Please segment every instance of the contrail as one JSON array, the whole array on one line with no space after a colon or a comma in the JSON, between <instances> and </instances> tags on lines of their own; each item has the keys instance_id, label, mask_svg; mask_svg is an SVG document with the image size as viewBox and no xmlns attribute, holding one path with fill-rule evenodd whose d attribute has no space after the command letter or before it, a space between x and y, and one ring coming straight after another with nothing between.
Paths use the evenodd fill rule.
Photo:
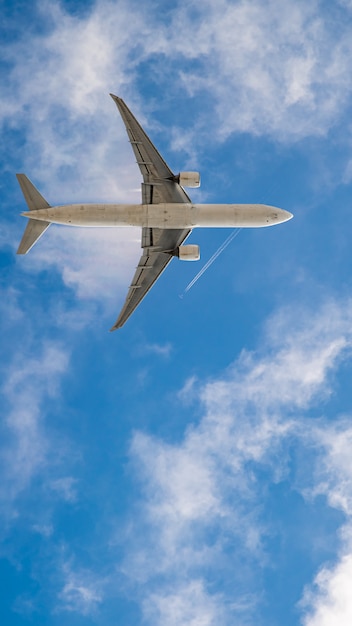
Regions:
<instances>
[{"instance_id":1,"label":"contrail","mask_svg":"<svg viewBox=\"0 0 352 626\"><path fill-rule=\"evenodd\" d=\"M184 291L180 296L182 298L194 285L205 272L220 255L226 248L237 236L241 230L241 228L238 228L233 231L221 245L198 273L187 286Z\"/></svg>"}]
</instances>

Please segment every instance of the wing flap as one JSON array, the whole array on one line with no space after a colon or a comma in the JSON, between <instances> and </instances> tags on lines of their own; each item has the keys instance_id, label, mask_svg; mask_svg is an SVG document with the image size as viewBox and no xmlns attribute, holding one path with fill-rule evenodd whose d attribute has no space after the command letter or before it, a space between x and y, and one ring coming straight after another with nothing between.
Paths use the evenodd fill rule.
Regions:
<instances>
[{"instance_id":1,"label":"wing flap","mask_svg":"<svg viewBox=\"0 0 352 626\"><path fill-rule=\"evenodd\" d=\"M158 245L151 247L145 247L135 272L123 307L115 325L109 330L113 331L121 327L127 320L151 288L172 259L173 255L170 251L174 250L185 241L191 231L189 230L183 230L142 229L145 230L157 231Z\"/></svg>"},{"instance_id":2,"label":"wing flap","mask_svg":"<svg viewBox=\"0 0 352 626\"><path fill-rule=\"evenodd\" d=\"M144 252L140 260L133 278L123 307L115 323L110 330L113 331L123 326L135 309L146 295L171 260L173 256L166 253L158 252L150 253Z\"/></svg>"},{"instance_id":3,"label":"wing flap","mask_svg":"<svg viewBox=\"0 0 352 626\"><path fill-rule=\"evenodd\" d=\"M122 99L110 93L119 111L126 128L127 133L139 168L143 177L144 184L142 184L142 202L148 204L153 204L163 202L190 202L190 199L184 190L174 179L174 174L162 157L139 123Z\"/></svg>"},{"instance_id":4,"label":"wing flap","mask_svg":"<svg viewBox=\"0 0 352 626\"><path fill-rule=\"evenodd\" d=\"M118 108L126 128L127 133L134 153L142 174L144 182L148 182L152 179L157 179L159 178L166 179L173 176L173 172L170 169L145 132L137 120L122 99L112 94L110 94Z\"/></svg>"}]
</instances>

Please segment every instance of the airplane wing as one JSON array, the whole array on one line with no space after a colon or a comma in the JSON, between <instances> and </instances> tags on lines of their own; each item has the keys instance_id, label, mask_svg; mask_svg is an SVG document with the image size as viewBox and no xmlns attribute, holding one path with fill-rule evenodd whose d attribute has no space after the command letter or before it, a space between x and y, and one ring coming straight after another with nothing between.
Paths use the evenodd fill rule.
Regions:
<instances>
[{"instance_id":1,"label":"airplane wing","mask_svg":"<svg viewBox=\"0 0 352 626\"><path fill-rule=\"evenodd\" d=\"M126 127L127 133L139 167L143 177L142 190L142 204L150 204L164 202L187 203L191 200L175 179L174 175L127 106L122 99L110 93L117 106ZM173 257L171 251L181 245L190 233L190 229L171 229L143 228L141 245L143 252L134 275L123 307L116 322L110 330L113 331L122 326L127 320L154 284Z\"/></svg>"}]
</instances>

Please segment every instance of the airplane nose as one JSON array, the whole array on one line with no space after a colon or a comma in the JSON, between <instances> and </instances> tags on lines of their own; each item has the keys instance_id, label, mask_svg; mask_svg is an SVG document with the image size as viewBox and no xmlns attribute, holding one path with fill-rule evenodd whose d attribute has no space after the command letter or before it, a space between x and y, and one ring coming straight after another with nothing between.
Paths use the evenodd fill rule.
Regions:
<instances>
[{"instance_id":1,"label":"airplane nose","mask_svg":"<svg viewBox=\"0 0 352 626\"><path fill-rule=\"evenodd\" d=\"M270 220L273 222L280 223L285 222L289 220L293 217L293 214L288 211L281 209L275 209L277 210L271 212L270 216Z\"/></svg>"},{"instance_id":2,"label":"airplane nose","mask_svg":"<svg viewBox=\"0 0 352 626\"><path fill-rule=\"evenodd\" d=\"M288 211L284 210L283 209L284 217L284 221L287 221L293 218L293 214Z\"/></svg>"}]
</instances>

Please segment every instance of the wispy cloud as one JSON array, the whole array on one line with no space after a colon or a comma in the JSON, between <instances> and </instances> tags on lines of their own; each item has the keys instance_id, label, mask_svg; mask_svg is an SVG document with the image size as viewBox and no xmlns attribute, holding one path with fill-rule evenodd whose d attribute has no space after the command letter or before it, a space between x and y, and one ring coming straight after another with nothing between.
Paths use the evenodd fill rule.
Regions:
<instances>
[{"instance_id":1,"label":"wispy cloud","mask_svg":"<svg viewBox=\"0 0 352 626\"><path fill-rule=\"evenodd\" d=\"M103 305L115 303L122 300L131 279L141 253L140 242L140 233L138 229L132 228L127 232L123 229L86 229L58 227L53 226L47 232L36 248L33 249L27 257L18 260L25 271L36 272L44 269L61 273L64 284L75 292L78 297L85 300L90 299L99 302Z\"/></svg>"},{"instance_id":2,"label":"wispy cloud","mask_svg":"<svg viewBox=\"0 0 352 626\"><path fill-rule=\"evenodd\" d=\"M60 3L47 2L37 5L42 28L1 46L2 58L10 68L1 94L0 117L5 126L24 132L21 164L51 203L79 200L124 200L136 197L140 178L118 114L107 95L110 90L124 96L143 123L153 124L152 107L160 106L153 100L140 103L139 73L150 74L164 93L187 104L197 100L203 107L196 120L187 116L165 135L175 148L187 149L183 137L202 149L234 132L248 132L287 142L324 133L341 122L351 101L350 71L352 52L349 22L320 12L320 4L283 0L278 13L276 1L230 2L216 0L177 2L165 16L157 12L159 3L110 2L100 0L82 16L69 14ZM342 306L331 304L313 314L304 315L300 310L284 310L269 321L264 342L256 353L244 353L221 377L205 383L189 377L179 397L191 395L204 415L198 425L190 426L179 443L172 444L138 431L134 436L131 451L142 484L143 498L133 525L133 543L123 568L138 589L145 616L150 623L174 626L176 620L198 626L249 621L259 608L263 593L259 579L269 560L267 540L271 532L264 515L270 485L289 476L289 446L298 447L309 456L306 480L293 481L308 502L322 494L330 507L342 511L345 521L335 565L324 564L312 587L305 592L305 618L307 626L348 622L351 610L345 591L351 578L351 503L349 457L349 420L336 418L336 426L310 419L309 412L316 402L328 402L334 388L334 373L351 348L351 304L345 301ZM4 518L18 513L13 505L41 473L55 498L70 504L77 498L74 479L65 471L47 471L56 460L45 416L68 366L68 351L62 345L43 338L11 356L3 385L3 480L1 492ZM137 231L89 231L52 228L25 262L31 272L46 267L60 272L66 285L74 289L80 298L109 299L114 279L122 297L140 250ZM61 608L89 616L105 598L105 582L88 569L66 561L57 598ZM8 318L22 320L25 314L17 307L18 293L9 291ZM49 539L55 532L49 516L30 528ZM152 348L167 357L168 344Z\"/></svg>"},{"instance_id":3,"label":"wispy cloud","mask_svg":"<svg viewBox=\"0 0 352 626\"><path fill-rule=\"evenodd\" d=\"M48 463L48 456L50 452L50 443L45 433L44 416L44 404L57 393L58 384L68 365L68 354L58 345L52 342L45 342L37 348L37 355L31 356L25 349L16 355L8 366L7 373L1 389L3 406L3 443L1 451L2 479L1 498L4 507L4 513L10 510L19 493L28 487L33 479Z\"/></svg>"},{"instance_id":4,"label":"wispy cloud","mask_svg":"<svg viewBox=\"0 0 352 626\"><path fill-rule=\"evenodd\" d=\"M152 102L140 103L139 72L150 73L160 89L185 103L201 98L197 120L184 118L181 127L167 128L170 146L174 137L186 136L191 150L208 148L209 142L220 141L233 132L248 132L284 141L324 134L342 120L351 100L349 73L352 51L348 25L329 14L321 15L318 4L283 0L278 13L276 1L235 2L206 0L200 10L198 2L179 2L169 10L166 21L158 10L158 4L99 0L81 15L68 13L59 2L38 3L36 10L42 29L2 44L2 56L9 68L3 87L0 122L24 133L25 141L21 148L22 166L52 203L100 200L115 201L137 199L140 176L121 122L108 93L113 90L124 96L141 121L153 125ZM56 265L66 282L82 297L110 292L112 275L116 280L116 292L124 292L138 256L138 246L130 241L139 238L139 234L119 229L114 233L77 232L68 235L66 229L52 229L38 245L42 261ZM106 275L109 289L100 289ZM16 161L19 165L17 145Z\"/></svg>"},{"instance_id":5,"label":"wispy cloud","mask_svg":"<svg viewBox=\"0 0 352 626\"><path fill-rule=\"evenodd\" d=\"M77 479L69 476L67 477L63 477L57 478L51 481L49 485L50 489L56 493L64 500L72 503L77 500L77 488L76 490L77 483Z\"/></svg>"},{"instance_id":6,"label":"wispy cloud","mask_svg":"<svg viewBox=\"0 0 352 626\"><path fill-rule=\"evenodd\" d=\"M237 131L270 135L283 141L324 133L346 112L351 96L349 69L352 53L348 26L328 13L321 14L318 2L307 3L284 0L278 13L275 1L249 3L206 0L200 10L197 2L178 2L165 22L156 7L100 0L84 15L69 15L59 3L41 3L38 18L43 21L42 33L3 46L2 53L11 67L4 89L0 119L22 127L26 132L28 144L24 153L24 161L34 174L50 182L50 187L64 199L81 196L83 183L85 193L106 198L119 198L138 181L137 171L131 175L130 166L133 161L127 142L117 150L111 134L113 104L106 95L113 89L125 94L139 114L142 107L138 100L138 73L142 64L149 63L147 71L157 70L161 62L174 64L176 72L172 88L181 98L185 88L193 95L203 92L211 94L209 104L217 112L216 125L222 137ZM206 128L214 137L214 129L208 119L203 129L204 141L207 145ZM123 137L122 125L116 123L116 140ZM163 88L165 72L154 77ZM188 61L207 70L195 73ZM58 188L58 179L70 185L65 191Z\"/></svg>"},{"instance_id":7,"label":"wispy cloud","mask_svg":"<svg viewBox=\"0 0 352 626\"><path fill-rule=\"evenodd\" d=\"M350 485L337 461L345 467L342 440L349 441L344 423L340 421L336 432L326 422L318 424L309 417L309 411L323 395L327 400L333 389L333 372L351 348L352 304L344 303L341 307L331 303L314 314L295 311L283 311L271 319L261 348L255 353L243 353L222 378L203 384L198 395L205 415L197 426L189 427L180 444L171 444L139 432L134 435L131 451L143 485L143 542L130 558L127 570L133 580L143 582L148 599L144 601L147 617L152 624L175 625L175 615L182 616L186 623L230 623L247 606L246 620L253 611L253 622L262 592L259 578L253 572L265 570L268 557L267 538L275 529L267 527L265 520L269 484L262 479L264 473L274 485L288 479L289 448L293 446L310 453L311 467L307 466L307 479L304 485L294 478L294 489L299 489L309 498L306 484L324 491L331 507L343 508L337 484ZM187 590L193 586L198 589L199 609L196 617L187 611ZM333 585L334 573L325 568L316 581L326 589ZM217 594L224 572L232 582L230 590ZM345 553L335 575L344 569ZM326 467L326 477L322 478L321 468ZM250 611L248 607L248 593L252 598ZM169 580L173 580L173 592L169 587Z\"/></svg>"},{"instance_id":8,"label":"wispy cloud","mask_svg":"<svg viewBox=\"0 0 352 626\"><path fill-rule=\"evenodd\" d=\"M188 378L185 382L182 388L178 392L177 396L179 400L186 405L198 400L198 392L197 387L198 381L197 377L194 375Z\"/></svg>"},{"instance_id":9,"label":"wispy cloud","mask_svg":"<svg viewBox=\"0 0 352 626\"><path fill-rule=\"evenodd\" d=\"M103 601L102 585L102 581L97 579L93 572L85 569L74 568L72 561L67 561L63 564L62 571L62 575L64 579L64 583L62 589L58 595L58 603L56 611L65 611L78 613L85 616L94 614L98 606Z\"/></svg>"},{"instance_id":10,"label":"wispy cloud","mask_svg":"<svg viewBox=\"0 0 352 626\"><path fill-rule=\"evenodd\" d=\"M27 141L23 154L23 162L32 174L50 182L50 193L60 194L61 200L79 197L84 193L89 197L119 198L128 190L134 188L138 179L137 169L131 174L130 164L134 162L127 141L117 150L113 137L124 136L115 106L108 96L110 90L119 90L130 83L129 73L136 66L131 56L138 40L137 34L144 31L142 16L135 12L134 20L130 20L130 10L125 2L113 3L97 2L84 16L70 15L59 2L45 2L37 6L37 17L42 23L41 32L3 46L3 54L10 66L7 82L4 86L4 107L1 118L4 123L10 118L12 124L24 131ZM110 131L115 121L115 135Z\"/></svg>"},{"instance_id":11,"label":"wispy cloud","mask_svg":"<svg viewBox=\"0 0 352 626\"><path fill-rule=\"evenodd\" d=\"M5 336L8 329L2 329L2 346L6 351L11 345L11 357L1 368L1 432L0 455L1 479L0 497L1 547L3 557L20 568L26 569L19 556L24 541L40 547L31 562L31 578L36 580L37 592L30 595L19 592L14 604L14 611L27 615L36 612L40 603L47 604L49 611L74 612L84 615L93 614L102 599L103 583L98 576L80 563L76 565L75 556L69 557L58 528L61 522L57 512L60 507L73 510L80 500L77 475L77 462L80 452L73 449L72 443L65 436L57 421L62 405L62 384L70 369L70 352L64 341L58 342L47 338L50 330L46 327L38 338L36 323L41 323L38 315L31 317L33 310L27 311L30 320L22 337L22 341L18 341L19 333L15 342ZM24 313L18 308L18 303L3 293L2 312L11 332L20 318L22 328Z\"/></svg>"},{"instance_id":12,"label":"wispy cloud","mask_svg":"<svg viewBox=\"0 0 352 626\"><path fill-rule=\"evenodd\" d=\"M164 358L166 359L169 358L173 348L171 344L169 343L162 344L158 344L154 343L154 344L145 344L141 350L147 352L147 353L151 353Z\"/></svg>"},{"instance_id":13,"label":"wispy cloud","mask_svg":"<svg viewBox=\"0 0 352 626\"><path fill-rule=\"evenodd\" d=\"M171 586L169 593L162 596L157 593L151 593L150 597L144 601L144 611L149 623L160 624L166 624L169 626L177 626L184 624L195 626L210 626L218 622L221 615L221 597L210 597L205 590L203 581L199 580L194 580L189 584L177 587Z\"/></svg>"},{"instance_id":14,"label":"wispy cloud","mask_svg":"<svg viewBox=\"0 0 352 626\"><path fill-rule=\"evenodd\" d=\"M176 42L176 36L172 40L171 54L179 53L192 60L196 59L207 70L194 72L186 70L181 74L185 88L194 94L208 91L215 102L219 132L223 137L233 132L241 131L267 135L286 141L326 132L336 121L336 117L342 114L351 95L347 79L352 51L349 38L349 27L342 25L339 19L333 20L331 14L321 14L319 2L309 4L287 0L281 3L279 13L275 1L257 2L235 2L207 0L200 11L196 2L182 3L175 14L171 29L174 33L181 22L183 37ZM196 20L199 28L194 28Z\"/></svg>"},{"instance_id":15,"label":"wispy cloud","mask_svg":"<svg viewBox=\"0 0 352 626\"><path fill-rule=\"evenodd\" d=\"M306 490L306 497L325 496L330 506L343 512L345 516L345 521L340 530L340 536L341 546L334 563L323 565L315 578L314 583L306 588L301 604L306 613L304 623L307 626L332 626L337 623L344 625L350 623L352 616L352 601L349 591L351 587L352 575L352 470L350 458L350 453L352 441L352 429L350 417L342 416L336 423L324 424L322 428L313 429L306 435L318 449L318 453L313 486Z\"/></svg>"},{"instance_id":16,"label":"wispy cloud","mask_svg":"<svg viewBox=\"0 0 352 626\"><path fill-rule=\"evenodd\" d=\"M347 626L351 623L352 615L352 603L350 590L352 578L352 551L341 557L337 565L331 568L323 567L320 571L315 580L314 586L309 592L307 589L302 607L309 607L309 615L305 618L304 623L307 626L333 626L336 624L343 626Z\"/></svg>"}]
</instances>

